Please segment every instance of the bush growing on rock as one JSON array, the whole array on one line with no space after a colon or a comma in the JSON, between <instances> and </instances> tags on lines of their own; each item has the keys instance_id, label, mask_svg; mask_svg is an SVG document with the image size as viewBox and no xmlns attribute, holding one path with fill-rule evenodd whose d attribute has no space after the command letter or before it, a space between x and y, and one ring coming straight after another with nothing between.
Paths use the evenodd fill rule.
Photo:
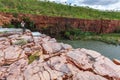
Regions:
<instances>
[{"instance_id":1,"label":"bush growing on rock","mask_svg":"<svg viewBox=\"0 0 120 80\"><path fill-rule=\"evenodd\" d=\"M18 40L12 44L16 45L22 45L20 46L27 44L27 40L23 39L19 40Z\"/></svg>"},{"instance_id":2,"label":"bush growing on rock","mask_svg":"<svg viewBox=\"0 0 120 80\"><path fill-rule=\"evenodd\" d=\"M15 26L13 24L9 23L5 24L2 26L5 28L15 28Z\"/></svg>"},{"instance_id":3,"label":"bush growing on rock","mask_svg":"<svg viewBox=\"0 0 120 80\"><path fill-rule=\"evenodd\" d=\"M35 52L34 54L28 57L29 61L28 64L32 63L34 60L39 59L39 55L40 57L39 52Z\"/></svg>"}]
</instances>

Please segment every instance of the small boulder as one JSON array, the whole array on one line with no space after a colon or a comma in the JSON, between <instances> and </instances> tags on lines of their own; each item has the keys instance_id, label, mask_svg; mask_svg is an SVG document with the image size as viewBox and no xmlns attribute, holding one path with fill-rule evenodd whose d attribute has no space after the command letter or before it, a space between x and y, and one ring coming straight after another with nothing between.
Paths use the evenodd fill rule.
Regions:
<instances>
[{"instance_id":1,"label":"small boulder","mask_svg":"<svg viewBox=\"0 0 120 80\"><path fill-rule=\"evenodd\" d=\"M44 50L44 52L49 53L55 53L61 50L62 48L62 47L59 43L49 42L45 42L47 43L43 43L42 46Z\"/></svg>"},{"instance_id":2,"label":"small boulder","mask_svg":"<svg viewBox=\"0 0 120 80\"><path fill-rule=\"evenodd\" d=\"M116 59L113 59L113 62L118 65L120 65L120 60Z\"/></svg>"},{"instance_id":3,"label":"small boulder","mask_svg":"<svg viewBox=\"0 0 120 80\"><path fill-rule=\"evenodd\" d=\"M16 61L17 60L22 59L20 58L25 58L26 56L21 48L16 46L11 46L7 48L2 51L1 50L1 54L4 54L2 56L4 60L3 59L4 63L5 64L10 64Z\"/></svg>"}]
</instances>

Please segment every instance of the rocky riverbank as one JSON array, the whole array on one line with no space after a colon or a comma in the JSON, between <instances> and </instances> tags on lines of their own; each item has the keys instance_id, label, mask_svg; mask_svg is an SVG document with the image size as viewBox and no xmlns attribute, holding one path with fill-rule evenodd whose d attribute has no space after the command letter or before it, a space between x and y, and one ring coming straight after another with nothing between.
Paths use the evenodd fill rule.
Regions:
<instances>
[{"instance_id":1,"label":"rocky riverbank","mask_svg":"<svg viewBox=\"0 0 120 80\"><path fill-rule=\"evenodd\" d=\"M68 45L69 44L59 43L56 40L56 39L50 37L43 34L42 33L39 37L37 36L33 36L31 32L30 31L26 31L25 34L20 33L22 32L8 33L0 33L0 80L120 80L120 63L119 61L115 59L114 62L109 59L110 58L105 57L99 53L95 51L89 50L83 48L73 49L72 46Z\"/></svg>"}]
</instances>

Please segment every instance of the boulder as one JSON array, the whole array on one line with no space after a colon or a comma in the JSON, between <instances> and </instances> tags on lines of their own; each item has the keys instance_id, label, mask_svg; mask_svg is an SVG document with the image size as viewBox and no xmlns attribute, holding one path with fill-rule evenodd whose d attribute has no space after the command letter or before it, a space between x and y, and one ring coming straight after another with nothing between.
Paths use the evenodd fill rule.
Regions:
<instances>
[{"instance_id":1,"label":"boulder","mask_svg":"<svg viewBox=\"0 0 120 80\"><path fill-rule=\"evenodd\" d=\"M7 66L3 66L1 67L0 68L0 78L1 80L5 80L6 75L7 77L7 72L6 74L8 67Z\"/></svg>"},{"instance_id":2,"label":"boulder","mask_svg":"<svg viewBox=\"0 0 120 80\"><path fill-rule=\"evenodd\" d=\"M0 50L1 54L0 55L0 63L4 63L0 65L6 64L10 64L22 58L25 58L26 56L21 48L17 46L11 46L3 50Z\"/></svg>"},{"instance_id":3,"label":"boulder","mask_svg":"<svg viewBox=\"0 0 120 80\"><path fill-rule=\"evenodd\" d=\"M62 49L68 50L73 49L71 45L62 43L60 43L62 47Z\"/></svg>"},{"instance_id":4,"label":"boulder","mask_svg":"<svg viewBox=\"0 0 120 80\"><path fill-rule=\"evenodd\" d=\"M10 46L11 42L10 44L10 40L5 37L1 37L0 40L0 50L2 50Z\"/></svg>"},{"instance_id":5,"label":"boulder","mask_svg":"<svg viewBox=\"0 0 120 80\"><path fill-rule=\"evenodd\" d=\"M23 73L27 66L28 62L28 60L26 59L21 59L17 61L10 65L8 69L7 70L8 73L5 74L7 74L7 78L5 79L10 80L24 80L24 76Z\"/></svg>"},{"instance_id":6,"label":"boulder","mask_svg":"<svg viewBox=\"0 0 120 80\"><path fill-rule=\"evenodd\" d=\"M46 42L42 44L42 46L44 50L45 53L50 53L50 54L58 52L62 49L62 47L59 43L53 42Z\"/></svg>"},{"instance_id":7,"label":"boulder","mask_svg":"<svg viewBox=\"0 0 120 80\"><path fill-rule=\"evenodd\" d=\"M92 71L92 72L102 76L104 76L109 79L118 80L120 79L120 66L119 66L115 64L109 59L105 57L94 51L85 49L76 49L78 50L69 51L66 56L68 57L68 61L69 60L79 68L79 69Z\"/></svg>"},{"instance_id":8,"label":"boulder","mask_svg":"<svg viewBox=\"0 0 120 80\"><path fill-rule=\"evenodd\" d=\"M120 60L116 59L113 59L113 62L118 65L120 65Z\"/></svg>"},{"instance_id":9,"label":"boulder","mask_svg":"<svg viewBox=\"0 0 120 80\"><path fill-rule=\"evenodd\" d=\"M30 43L31 42L35 41L34 40L32 36L24 35L20 37L22 38L20 39L23 39Z\"/></svg>"},{"instance_id":10,"label":"boulder","mask_svg":"<svg viewBox=\"0 0 120 80\"><path fill-rule=\"evenodd\" d=\"M79 71L79 73L77 73L73 76L73 80L109 80L105 78L100 76L101 75L96 75L91 72L87 71L83 72L85 71Z\"/></svg>"}]
</instances>

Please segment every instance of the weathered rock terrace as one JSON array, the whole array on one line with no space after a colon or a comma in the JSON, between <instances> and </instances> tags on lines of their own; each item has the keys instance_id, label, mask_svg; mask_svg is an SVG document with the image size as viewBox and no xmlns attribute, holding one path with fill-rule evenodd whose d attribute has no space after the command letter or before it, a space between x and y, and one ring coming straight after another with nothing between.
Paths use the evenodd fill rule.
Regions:
<instances>
[{"instance_id":1,"label":"weathered rock terrace","mask_svg":"<svg viewBox=\"0 0 120 80\"><path fill-rule=\"evenodd\" d=\"M42 34L42 35L38 37L32 36L31 32L29 31L28 31L24 34L20 33L16 33L4 35L1 34L0 41L0 80L120 80L120 69L119 60L114 59L114 62L109 59L110 58L105 57L99 53L95 51L84 49L85 48L73 49L70 45L62 43L58 43L54 38L49 38L51 37ZM35 58L31 63L30 61L30 57L36 55L37 52L37 58Z\"/></svg>"}]
</instances>

